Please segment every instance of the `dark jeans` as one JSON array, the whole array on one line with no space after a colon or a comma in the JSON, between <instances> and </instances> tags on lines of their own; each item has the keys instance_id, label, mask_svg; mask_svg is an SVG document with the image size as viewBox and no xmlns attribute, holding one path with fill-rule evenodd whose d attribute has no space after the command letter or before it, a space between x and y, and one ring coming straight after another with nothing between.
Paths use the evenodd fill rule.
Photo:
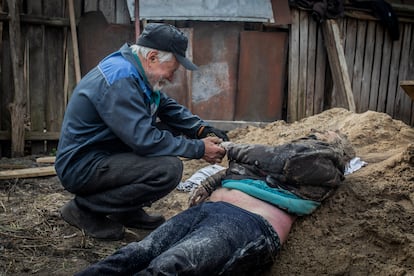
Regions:
<instances>
[{"instance_id":1,"label":"dark jeans","mask_svg":"<svg viewBox=\"0 0 414 276\"><path fill-rule=\"evenodd\" d=\"M176 157L165 156L161 157L142 157L132 153L122 153L109 156L100 163L94 176L90 182L81 190L76 193L75 200L78 205L91 211L107 214L116 214L129 212L133 212L144 206L148 206L153 202L168 194L179 184L182 176L183 166L181 160Z\"/></svg>"},{"instance_id":2,"label":"dark jeans","mask_svg":"<svg viewBox=\"0 0 414 276\"><path fill-rule=\"evenodd\" d=\"M279 238L268 222L262 217L225 202L207 202L186 210L167 221L139 242L134 242L118 250L112 255L93 265L76 275L239 275L259 275L272 264L280 246Z\"/></svg>"}]
</instances>

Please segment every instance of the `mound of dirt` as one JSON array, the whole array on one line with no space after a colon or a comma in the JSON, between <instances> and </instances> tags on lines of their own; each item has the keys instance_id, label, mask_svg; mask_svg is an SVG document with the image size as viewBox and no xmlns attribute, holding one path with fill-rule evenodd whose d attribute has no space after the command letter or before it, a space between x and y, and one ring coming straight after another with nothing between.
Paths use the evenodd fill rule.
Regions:
<instances>
[{"instance_id":1,"label":"mound of dirt","mask_svg":"<svg viewBox=\"0 0 414 276\"><path fill-rule=\"evenodd\" d=\"M238 128L228 133L232 142L277 145L305 135L313 128L321 130L338 129L347 135L354 146L357 154L367 165L347 177L341 186L331 198L327 199L315 213L297 220L269 275L414 275L414 129L385 114L371 111L360 114L353 113L341 108L335 108L291 124L279 120L261 128L255 127ZM72 196L63 189L56 177L0 181L0 275L22 275L26 274L49 275L71 275L88 265L108 255L129 242L141 239L150 232L129 229L124 241L106 242L88 238L79 230L70 226L60 219L59 208ZM188 193L177 190L152 205L148 212L162 213L168 218L187 208ZM209 165L201 160L184 160L184 181L199 169ZM19 160L2 159L0 164L19 163ZM226 166L225 159L221 165Z\"/></svg>"}]
</instances>

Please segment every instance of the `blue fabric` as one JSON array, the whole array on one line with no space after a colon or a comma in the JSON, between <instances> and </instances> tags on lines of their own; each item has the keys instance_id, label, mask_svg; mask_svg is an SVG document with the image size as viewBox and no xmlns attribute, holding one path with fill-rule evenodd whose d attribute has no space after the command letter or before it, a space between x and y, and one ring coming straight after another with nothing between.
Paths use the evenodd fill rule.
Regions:
<instances>
[{"instance_id":1,"label":"blue fabric","mask_svg":"<svg viewBox=\"0 0 414 276\"><path fill-rule=\"evenodd\" d=\"M205 275L219 275L223 274L240 275L260 275L261 270L269 267L273 262L276 255L280 248L279 238L276 233L262 217L225 202L207 202L186 210L167 221L139 242L134 242L123 247L110 256L97 263L90 266L76 275Z\"/></svg>"},{"instance_id":2,"label":"blue fabric","mask_svg":"<svg viewBox=\"0 0 414 276\"><path fill-rule=\"evenodd\" d=\"M274 188L269 187L264 181L260 180L246 179L240 180L223 180L222 186L226 188L239 190L247 194L277 206L282 209L286 210L290 213L301 216L302 215L306 215L311 213L320 206L320 203L315 201L303 199L286 190Z\"/></svg>"},{"instance_id":3,"label":"blue fabric","mask_svg":"<svg viewBox=\"0 0 414 276\"><path fill-rule=\"evenodd\" d=\"M159 108L153 108L139 83L142 75L138 66L128 45L126 43L120 50L103 59L101 63L84 76L75 89L68 104L62 125L55 166L58 175L65 188L73 192L86 185L95 172L98 165L105 157L116 153L133 152L141 156L179 156L189 158L201 158L204 154L204 141L193 139L188 139L184 136L174 136L168 131L158 129L155 124L157 117L163 122L180 131L189 137L196 137L197 129L206 123L187 109L161 91L159 95ZM148 82L145 87L149 87Z\"/></svg>"}]
</instances>

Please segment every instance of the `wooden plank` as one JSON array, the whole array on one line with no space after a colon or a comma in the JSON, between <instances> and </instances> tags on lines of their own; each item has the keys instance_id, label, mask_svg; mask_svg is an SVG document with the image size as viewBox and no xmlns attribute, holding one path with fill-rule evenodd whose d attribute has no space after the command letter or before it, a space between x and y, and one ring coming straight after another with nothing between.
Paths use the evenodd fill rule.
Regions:
<instances>
[{"instance_id":1,"label":"wooden plank","mask_svg":"<svg viewBox=\"0 0 414 276\"><path fill-rule=\"evenodd\" d=\"M297 106L298 98L299 62L298 58L300 49L299 48L299 9L292 9L292 23L290 33L290 39L289 64L289 71L288 94L288 99L287 122L293 122L298 120L298 110Z\"/></svg>"},{"instance_id":2,"label":"wooden plank","mask_svg":"<svg viewBox=\"0 0 414 276\"><path fill-rule=\"evenodd\" d=\"M64 79L64 52L63 54L64 44L63 33L60 29L47 27L45 29L45 39L48 43L45 43L45 52L49 55L45 62L46 74L46 89L44 92L47 99L45 107L45 129L48 131L60 131L61 123L63 119L64 109L64 91L63 87ZM44 15L48 16L55 16L57 15L62 16L65 0L51 0L43 2Z\"/></svg>"},{"instance_id":3,"label":"wooden plank","mask_svg":"<svg viewBox=\"0 0 414 276\"><path fill-rule=\"evenodd\" d=\"M346 33L344 44L345 54L348 71L350 82L352 87L353 81L353 70L355 59L356 46L357 24L357 20L356 20L348 18L345 21L347 22L346 27Z\"/></svg>"},{"instance_id":4,"label":"wooden plank","mask_svg":"<svg viewBox=\"0 0 414 276\"><path fill-rule=\"evenodd\" d=\"M0 57L3 50L3 22L0 21ZM0 104L0 128L1 130L2 124L2 109ZM3 5L2 0L0 0L0 13L3 9ZM2 146L0 143L0 156L3 156L3 153ZM1 94L3 94L3 90L1 84L0 85L0 89L2 92ZM0 64L0 68L3 68L2 63L1 61ZM0 79L2 79L2 75L0 71ZM0 97L0 103L2 99ZM3 59L2 57L1 59Z\"/></svg>"},{"instance_id":5,"label":"wooden plank","mask_svg":"<svg viewBox=\"0 0 414 276\"><path fill-rule=\"evenodd\" d=\"M25 132L25 140L28 141L38 141L49 140L53 141L54 140L58 140L60 135L60 132L51 132L35 131L31 131L29 132ZM11 139L10 132L6 131L0 131L0 140L9 140Z\"/></svg>"},{"instance_id":6,"label":"wooden plank","mask_svg":"<svg viewBox=\"0 0 414 276\"><path fill-rule=\"evenodd\" d=\"M73 91L77 84L75 68L74 54L72 45L72 40L71 36L67 30L64 36L64 54L65 58L64 69L64 86L63 91L64 103L63 105L65 109ZM81 72L82 74L82 69Z\"/></svg>"},{"instance_id":7,"label":"wooden plank","mask_svg":"<svg viewBox=\"0 0 414 276\"><path fill-rule=\"evenodd\" d=\"M341 39L340 38L339 29L337 24L334 20L328 19L323 24L323 30L328 57L334 83L336 89L339 97L344 98L347 107L350 111L355 112L355 103L353 95L349 78L348 71Z\"/></svg>"},{"instance_id":8,"label":"wooden plank","mask_svg":"<svg viewBox=\"0 0 414 276\"><path fill-rule=\"evenodd\" d=\"M58 17L48 17L40 15L34 15L24 14L20 13L19 18L20 16L20 21L23 23L29 23L33 25L45 25L57 27L65 27L70 25L70 21L66 18ZM10 17L7 13L1 12L0 13L0 22L5 21L10 21ZM32 2L39 2L37 1L28 1L28 6L32 4L38 4ZM41 4L40 0L39 3Z\"/></svg>"},{"instance_id":9,"label":"wooden plank","mask_svg":"<svg viewBox=\"0 0 414 276\"><path fill-rule=\"evenodd\" d=\"M46 157L42 157L36 158L36 162L39 163L54 163L56 159L56 157L54 156L44 156Z\"/></svg>"},{"instance_id":10,"label":"wooden plank","mask_svg":"<svg viewBox=\"0 0 414 276\"><path fill-rule=\"evenodd\" d=\"M186 82L187 89L186 98L187 98L186 102L186 106L191 112L192 110L192 74L193 74L191 70L185 70ZM188 44L186 52L186 56L189 60L193 61L193 49L194 33L194 29L192 28L181 28L181 29L185 34L186 35L188 40Z\"/></svg>"},{"instance_id":11,"label":"wooden plank","mask_svg":"<svg viewBox=\"0 0 414 276\"><path fill-rule=\"evenodd\" d=\"M371 84L369 94L370 94L369 101L368 110L377 110L378 106L379 92L379 86L380 82L381 70L382 50L384 37L383 28L376 23L376 28L374 53L373 62L372 73L370 81Z\"/></svg>"},{"instance_id":12,"label":"wooden plank","mask_svg":"<svg viewBox=\"0 0 414 276\"><path fill-rule=\"evenodd\" d=\"M327 54L325 49L324 44L322 33L322 29L318 27L317 34L317 50L315 76L315 80L314 105L314 109L313 107L314 114L319 114L324 110L325 96L325 90L326 70L326 66L327 60L326 56Z\"/></svg>"},{"instance_id":13,"label":"wooden plank","mask_svg":"<svg viewBox=\"0 0 414 276\"><path fill-rule=\"evenodd\" d=\"M369 109L371 79L372 79L373 60L374 56L374 45L377 43L371 43L375 41L375 28L376 22L370 21L367 26L366 39L365 47L364 62L362 76L361 91L360 95L359 110L364 111Z\"/></svg>"},{"instance_id":14,"label":"wooden plank","mask_svg":"<svg viewBox=\"0 0 414 276\"><path fill-rule=\"evenodd\" d=\"M399 88L398 78L399 70L400 59L401 47L402 39L397 40L391 43L392 47L392 52L390 66L389 78L388 89L386 109L386 113L393 117L396 115L395 104L397 91ZM390 39L388 35L387 39ZM399 35L402 37L402 34Z\"/></svg>"},{"instance_id":15,"label":"wooden plank","mask_svg":"<svg viewBox=\"0 0 414 276\"><path fill-rule=\"evenodd\" d=\"M14 88L13 81L12 66L11 64L10 41L8 33L9 33L9 24L3 24L2 45L0 61L2 70L0 71L1 76L0 87L1 91L0 96L0 125L2 130L11 130L10 123L10 114L8 106L13 100L13 86ZM10 141L10 135L8 139Z\"/></svg>"},{"instance_id":16,"label":"wooden plank","mask_svg":"<svg viewBox=\"0 0 414 276\"><path fill-rule=\"evenodd\" d=\"M26 36L29 50L29 54L28 59L29 65L27 78L28 82L28 88L29 92L28 97L28 109L30 112L30 126L32 131L43 131L45 124L45 112L44 114L46 97L44 97L45 85L45 72L44 63L45 59L44 46L44 26L34 26L32 25L28 27ZM42 13L42 5L41 1L30 1L28 4L28 12L38 15Z\"/></svg>"},{"instance_id":17,"label":"wooden plank","mask_svg":"<svg viewBox=\"0 0 414 276\"><path fill-rule=\"evenodd\" d=\"M77 31L75 13L73 0L68 0L68 7L69 11L70 23L71 29L70 27L71 33L73 52L73 57L75 68L75 74L77 84L80 81L81 77L80 61L79 56L79 49L77 37Z\"/></svg>"},{"instance_id":18,"label":"wooden plank","mask_svg":"<svg viewBox=\"0 0 414 276\"><path fill-rule=\"evenodd\" d=\"M414 100L414 80L407 80L403 81L400 81L400 85L401 87L409 97L413 100Z\"/></svg>"},{"instance_id":19,"label":"wooden plank","mask_svg":"<svg viewBox=\"0 0 414 276\"><path fill-rule=\"evenodd\" d=\"M312 116L314 113L314 107L315 91L316 59L316 55L317 35L317 22L314 20L309 20L308 39L308 43L307 66L307 77L306 98L305 117Z\"/></svg>"},{"instance_id":20,"label":"wooden plank","mask_svg":"<svg viewBox=\"0 0 414 276\"><path fill-rule=\"evenodd\" d=\"M300 45L299 58L299 77L298 88L299 92L298 97L298 118L301 119L306 117L306 104L307 106L306 100L307 78L307 68L308 42L308 38L309 34L308 31L308 27L309 15L307 11L300 11L300 17L299 15L300 24L299 22L300 28L300 34L299 41Z\"/></svg>"},{"instance_id":21,"label":"wooden plank","mask_svg":"<svg viewBox=\"0 0 414 276\"><path fill-rule=\"evenodd\" d=\"M402 41L401 54L401 59L398 77L398 81L401 87L401 81L403 81L414 77L410 72L410 62L413 67L414 60L410 58L410 45L412 42L411 34L412 32L412 24L403 24L399 26L402 28L402 32L403 34L401 38L403 42ZM395 118L399 119L408 124L410 124L410 120L412 104L412 101L408 94L402 88L397 88L396 100L395 105Z\"/></svg>"},{"instance_id":22,"label":"wooden plank","mask_svg":"<svg viewBox=\"0 0 414 276\"><path fill-rule=\"evenodd\" d=\"M30 131L34 131L43 132L45 125L45 103L47 100L44 94L46 81L45 80L45 73L46 71L44 66L45 60L44 43L48 43L44 39L44 33L45 27L42 25L27 25L26 41L27 61L28 65L26 78L28 87L27 100L28 101L27 110L30 120ZM30 1L28 4L28 14L35 16L42 16L42 5L41 1ZM44 143L43 142L34 142L30 144L31 153L42 152L44 148Z\"/></svg>"},{"instance_id":23,"label":"wooden plank","mask_svg":"<svg viewBox=\"0 0 414 276\"><path fill-rule=\"evenodd\" d=\"M0 171L0 180L11 179L29 178L38 177L51 176L56 175L56 172L54 166L46 166L44 167L32 168L24 169L10 170Z\"/></svg>"},{"instance_id":24,"label":"wooden plank","mask_svg":"<svg viewBox=\"0 0 414 276\"><path fill-rule=\"evenodd\" d=\"M400 81L400 85L402 84L401 88L402 87L407 95L409 96L411 100L411 104L410 125L414 127L414 28L412 25L411 28L411 42L410 51L407 60L408 61L407 68L407 76L411 76L408 78ZM408 117L407 120L408 122Z\"/></svg>"},{"instance_id":25,"label":"wooden plank","mask_svg":"<svg viewBox=\"0 0 414 276\"><path fill-rule=\"evenodd\" d=\"M24 116L26 113L25 109L26 103L26 94L24 75L23 49L22 47L20 21L19 19L20 1L8 0L9 11L11 18L9 25L9 31L11 55L14 87L14 95L13 102L9 105L11 117L11 125L12 157L23 156L24 154Z\"/></svg>"},{"instance_id":26,"label":"wooden plank","mask_svg":"<svg viewBox=\"0 0 414 276\"><path fill-rule=\"evenodd\" d=\"M3 50L3 24L0 20L0 57ZM2 104L2 99L0 96L0 129L1 131L2 123L1 116L3 113L2 114L2 109L1 102ZM2 12L2 1L0 0L0 12ZM2 148L0 143L0 156L2 156ZM0 68L3 68L3 65L1 61L0 64ZM0 89L2 92L3 95L3 90L1 85L0 84ZM0 72L0 79L2 79L1 69ZM2 57L1 59L3 59Z\"/></svg>"},{"instance_id":27,"label":"wooden plank","mask_svg":"<svg viewBox=\"0 0 414 276\"><path fill-rule=\"evenodd\" d=\"M383 30L383 41L384 41L382 53L381 70L381 76L379 80L378 102L376 111L380 112L386 112L387 98L390 67L391 57L392 52L391 49L391 40L385 30L383 26L377 26Z\"/></svg>"},{"instance_id":28,"label":"wooden plank","mask_svg":"<svg viewBox=\"0 0 414 276\"><path fill-rule=\"evenodd\" d=\"M365 41L366 35L366 26L367 22L359 21L357 23L357 30L356 51L355 60L353 70L353 74L352 89L354 96L356 108L357 113L362 111L360 106L361 96L361 90L362 80L363 68L364 52L366 40Z\"/></svg>"}]
</instances>

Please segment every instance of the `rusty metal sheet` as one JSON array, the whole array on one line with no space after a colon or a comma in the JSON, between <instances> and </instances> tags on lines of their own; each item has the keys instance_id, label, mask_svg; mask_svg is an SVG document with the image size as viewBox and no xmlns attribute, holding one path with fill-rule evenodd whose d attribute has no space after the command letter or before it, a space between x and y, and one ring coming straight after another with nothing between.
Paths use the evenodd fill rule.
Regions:
<instances>
[{"instance_id":1,"label":"rusty metal sheet","mask_svg":"<svg viewBox=\"0 0 414 276\"><path fill-rule=\"evenodd\" d=\"M243 24L235 22L195 22L194 25L193 55L195 64L200 68L192 73L192 111L204 119L215 120L233 120L234 118L236 88L237 84L239 43L239 35L243 28Z\"/></svg>"},{"instance_id":2,"label":"rusty metal sheet","mask_svg":"<svg viewBox=\"0 0 414 276\"><path fill-rule=\"evenodd\" d=\"M134 26L132 25L108 24L104 16L101 11L92 11L84 14L80 19L78 27L79 47L79 51L82 77L99 63L104 57L113 52L118 50L125 42L133 43L135 39L135 33Z\"/></svg>"},{"instance_id":3,"label":"rusty metal sheet","mask_svg":"<svg viewBox=\"0 0 414 276\"><path fill-rule=\"evenodd\" d=\"M238 88L236 103L236 111L235 120L242 120L267 122L282 119L283 97L284 91L285 69L287 54L287 45L288 33L284 32L268 32L247 31L240 33L240 60L239 65Z\"/></svg>"},{"instance_id":4,"label":"rusty metal sheet","mask_svg":"<svg viewBox=\"0 0 414 276\"><path fill-rule=\"evenodd\" d=\"M289 1L287 0L271 0L272 7L274 20L275 20L275 25L277 25L292 24L292 20L290 12Z\"/></svg>"}]
</instances>

